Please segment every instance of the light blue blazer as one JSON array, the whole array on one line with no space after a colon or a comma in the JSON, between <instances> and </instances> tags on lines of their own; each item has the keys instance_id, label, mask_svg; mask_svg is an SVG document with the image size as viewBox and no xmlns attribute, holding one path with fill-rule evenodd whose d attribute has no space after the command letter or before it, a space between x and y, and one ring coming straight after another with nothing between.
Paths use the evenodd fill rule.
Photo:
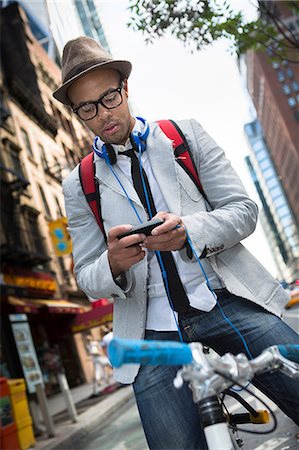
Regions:
<instances>
[{"instance_id":1,"label":"light blue blazer","mask_svg":"<svg viewBox=\"0 0 299 450\"><path fill-rule=\"evenodd\" d=\"M216 273L230 292L255 302L272 313L279 315L289 298L279 284L240 242L254 231L256 225L258 212L257 206L248 196L239 178L221 149L195 120L177 121L190 146L203 188L213 208L212 212L190 178L175 160L171 142L155 123L150 124L150 132L147 142L147 151L154 174L170 212L180 215L187 229L197 254L200 255L206 246L208 259ZM63 187L70 234L72 238L75 269L78 284L87 295L93 298L114 297L114 308L113 331L116 338L139 339L144 337L147 305L147 263L146 258L126 272L126 281L122 287L116 284L112 276L107 256L107 248L102 234L82 192L77 166L63 183ZM107 234L111 227L125 223L137 225L138 221L121 188L104 160L95 155L96 173L99 184L103 222ZM119 168L114 166L123 185L142 219L146 221L146 213L132 185ZM125 365L115 371L115 378L122 383L132 383L138 371L139 365ZM180 254L182 258L187 259L186 251L181 249ZM194 257L189 264L198 264Z\"/></svg>"}]
</instances>

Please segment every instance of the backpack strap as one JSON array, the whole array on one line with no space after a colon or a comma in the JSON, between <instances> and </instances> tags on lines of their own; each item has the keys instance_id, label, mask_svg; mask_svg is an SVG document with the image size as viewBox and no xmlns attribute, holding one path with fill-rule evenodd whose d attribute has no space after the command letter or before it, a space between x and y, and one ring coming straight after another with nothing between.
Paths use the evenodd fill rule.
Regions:
<instances>
[{"instance_id":1,"label":"backpack strap","mask_svg":"<svg viewBox=\"0 0 299 450\"><path fill-rule=\"evenodd\" d=\"M107 237L104 229L103 222L101 214L101 208L99 192L95 175L94 152L92 152L85 156L82 160L79 166L79 177L83 192L88 203L104 236L106 243L107 241Z\"/></svg>"},{"instance_id":2,"label":"backpack strap","mask_svg":"<svg viewBox=\"0 0 299 450\"><path fill-rule=\"evenodd\" d=\"M177 163L184 169L197 187L209 205L210 204L205 193L204 192L197 172L189 146L183 133L177 124L171 120L161 120L157 122L161 129L168 138L173 141L173 148ZM79 166L79 176L83 192L88 203L104 236L106 243L107 241L107 237L104 229L101 211L100 197L96 179L95 176L94 152L92 152L83 158Z\"/></svg>"},{"instance_id":3,"label":"backpack strap","mask_svg":"<svg viewBox=\"0 0 299 450\"><path fill-rule=\"evenodd\" d=\"M192 180L197 187L204 198L209 205L210 204L206 195L204 191L198 175L191 151L186 139L182 131L176 123L172 120L159 120L157 122L164 133L173 143L173 148L177 163L182 167Z\"/></svg>"}]
</instances>

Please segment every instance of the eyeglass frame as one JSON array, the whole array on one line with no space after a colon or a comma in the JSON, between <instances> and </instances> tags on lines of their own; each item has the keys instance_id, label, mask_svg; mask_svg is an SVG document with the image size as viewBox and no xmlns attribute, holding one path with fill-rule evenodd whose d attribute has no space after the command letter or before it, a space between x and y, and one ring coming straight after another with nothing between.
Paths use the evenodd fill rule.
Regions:
<instances>
[{"instance_id":1,"label":"eyeglass frame","mask_svg":"<svg viewBox=\"0 0 299 450\"><path fill-rule=\"evenodd\" d=\"M124 86L124 82L122 80L121 83L119 87L108 92L100 97L98 100L94 101L89 101L82 104L75 108L74 109L72 105L72 110L81 120L85 121L85 122L93 119L97 116L98 112L98 105L101 104L104 108L109 110L114 109L121 105L123 102L122 92L121 92ZM119 93L121 98L121 102L116 106L110 107L105 106L103 103L102 99L113 92L117 92ZM82 106L89 105L95 105L96 111L94 116L88 119L84 119L79 116L78 111Z\"/></svg>"}]
</instances>

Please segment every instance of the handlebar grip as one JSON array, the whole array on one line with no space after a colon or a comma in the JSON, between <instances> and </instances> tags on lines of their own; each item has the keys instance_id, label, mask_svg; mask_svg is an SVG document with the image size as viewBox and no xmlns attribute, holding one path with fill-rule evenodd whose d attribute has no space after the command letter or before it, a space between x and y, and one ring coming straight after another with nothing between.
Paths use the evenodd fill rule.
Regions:
<instances>
[{"instance_id":1,"label":"handlebar grip","mask_svg":"<svg viewBox=\"0 0 299 450\"><path fill-rule=\"evenodd\" d=\"M115 338L110 343L108 347L108 355L112 366L119 367L124 364L139 363L149 365L181 365L190 363L192 360L192 353L188 345L183 343L170 341L158 341L136 340L128 340Z\"/></svg>"},{"instance_id":2,"label":"handlebar grip","mask_svg":"<svg viewBox=\"0 0 299 450\"><path fill-rule=\"evenodd\" d=\"M299 345L287 344L289 345L277 345L278 349L282 356L294 362L299 364Z\"/></svg>"}]
</instances>

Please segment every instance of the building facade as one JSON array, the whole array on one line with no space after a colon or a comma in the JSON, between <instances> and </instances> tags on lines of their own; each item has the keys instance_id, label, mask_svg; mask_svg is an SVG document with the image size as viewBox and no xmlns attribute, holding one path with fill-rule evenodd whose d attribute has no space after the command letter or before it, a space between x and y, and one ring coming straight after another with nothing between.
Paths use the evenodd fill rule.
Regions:
<instances>
[{"instance_id":1,"label":"building facade","mask_svg":"<svg viewBox=\"0 0 299 450\"><path fill-rule=\"evenodd\" d=\"M247 165L263 207L260 214L261 222L270 246L274 258L279 271L280 279L290 283L297 279L299 271L299 230L294 217L283 188L280 178L277 173L264 137L262 128L259 122L256 120L245 125L245 133L251 150L250 155L246 159Z\"/></svg>"},{"instance_id":2,"label":"building facade","mask_svg":"<svg viewBox=\"0 0 299 450\"><path fill-rule=\"evenodd\" d=\"M77 285L72 272L72 259L70 254L59 256L51 239L50 226L54 221L63 219L65 214L61 180L90 150L93 137L88 130L71 111L53 99L52 94L60 82L60 70L33 35L26 15L20 5L14 3L1 10L1 49L2 69L0 81L1 96L0 119L1 218L0 223L1 269L1 375L18 378L25 376L28 388L33 380L42 377L48 395L52 395L59 389L57 375L60 371L64 371L71 387L91 380L93 375L92 361L87 351L87 335L91 333L96 338L100 338L100 327L112 320L112 304L107 299L99 299L99 307L92 310L89 301ZM23 339L26 333L31 335L33 345ZM32 353L24 356L20 348L29 350L32 346ZM21 325L14 322L21 319Z\"/></svg>"},{"instance_id":3,"label":"building facade","mask_svg":"<svg viewBox=\"0 0 299 450\"><path fill-rule=\"evenodd\" d=\"M255 107L258 120L262 126L264 138L276 171L279 177L293 215L298 227L299 221L299 185L298 181L299 165L299 64L287 59L271 62L268 55L264 53L249 51L246 57L247 73L247 87ZM299 39L299 20L297 16L293 16L291 11L280 1L270 2L266 4L274 13L280 17L280 23L287 27L293 35ZM269 54L274 53L269 47Z\"/></svg>"},{"instance_id":4,"label":"building facade","mask_svg":"<svg viewBox=\"0 0 299 450\"><path fill-rule=\"evenodd\" d=\"M23 8L26 14L31 30L38 41L45 49L50 57L58 63L64 46L67 41L82 35L88 36L98 41L110 52L109 47L97 8L96 1L92 0L37 0L30 2L23 0L18 0L18 2ZM2 0L3 6L7 6L15 0Z\"/></svg>"}]
</instances>

